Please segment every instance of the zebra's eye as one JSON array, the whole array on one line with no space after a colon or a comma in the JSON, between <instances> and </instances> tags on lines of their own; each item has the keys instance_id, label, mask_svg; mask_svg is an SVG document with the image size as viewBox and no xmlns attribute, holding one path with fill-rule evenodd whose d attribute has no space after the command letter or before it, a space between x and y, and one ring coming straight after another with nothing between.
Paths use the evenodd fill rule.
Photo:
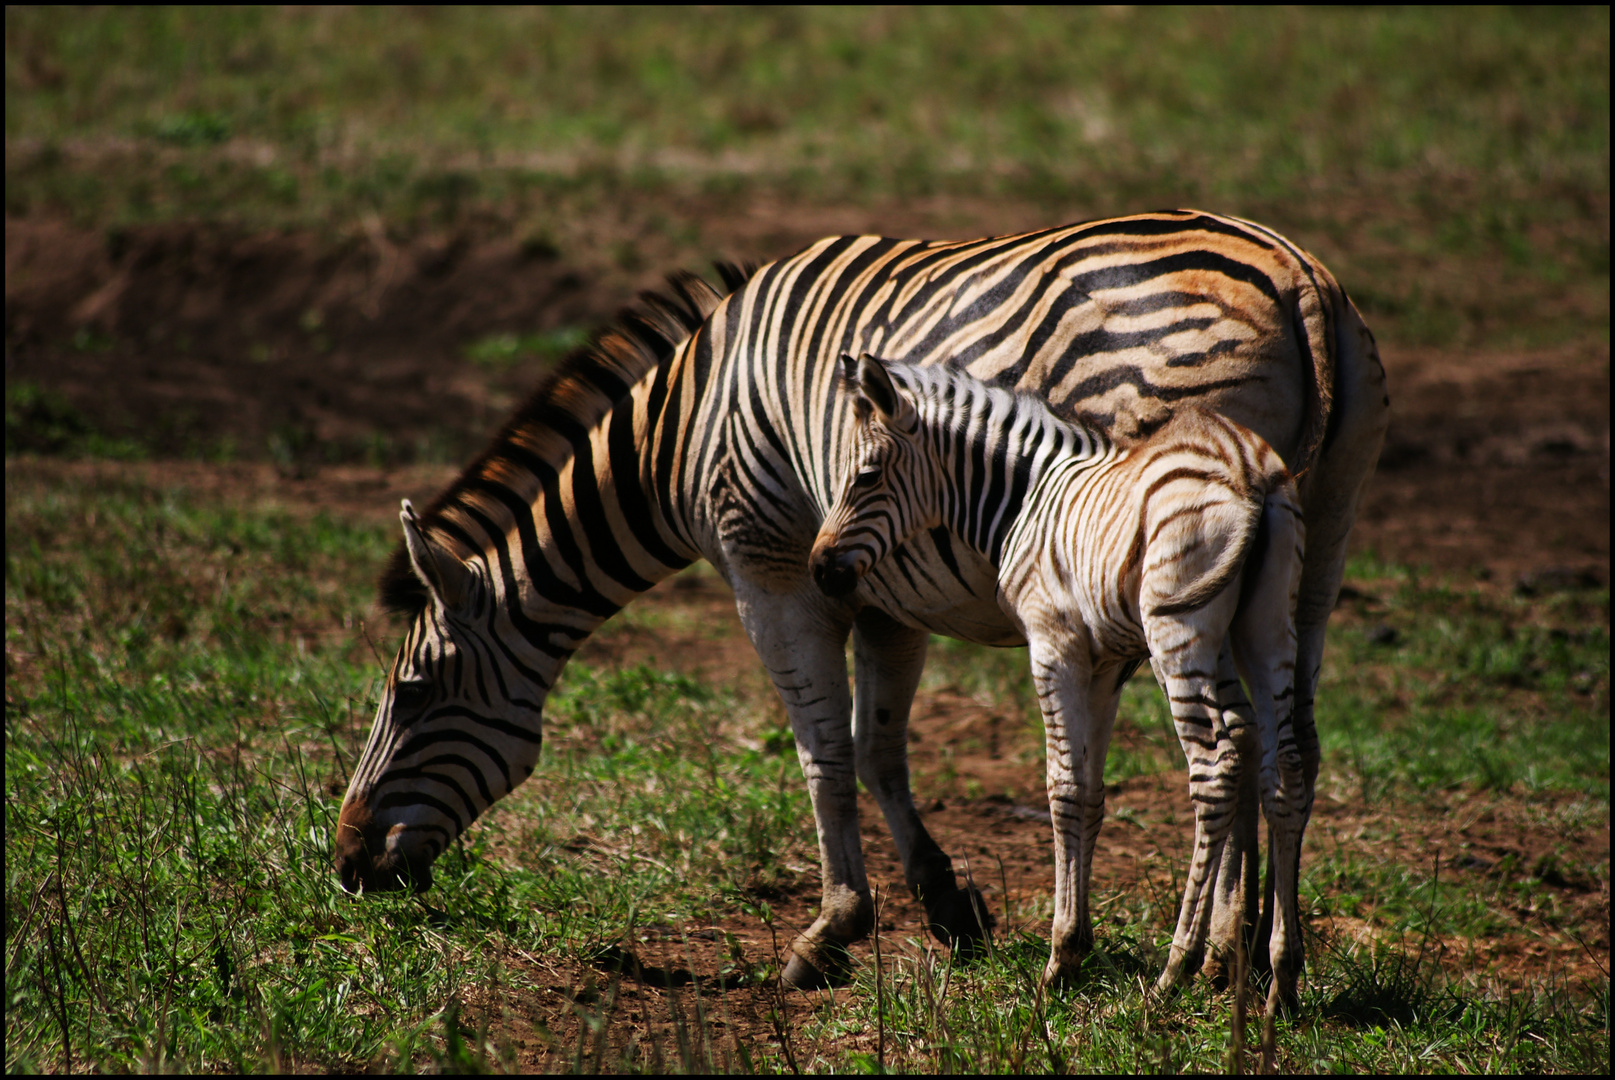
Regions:
<instances>
[{"instance_id":1,"label":"zebra's eye","mask_svg":"<svg viewBox=\"0 0 1615 1080\"><path fill-rule=\"evenodd\" d=\"M402 712L406 714L417 712L425 707L429 702L431 695L429 687L423 683L399 680L395 683L393 694L393 709L395 713Z\"/></svg>"},{"instance_id":2,"label":"zebra's eye","mask_svg":"<svg viewBox=\"0 0 1615 1080\"><path fill-rule=\"evenodd\" d=\"M868 468L859 472L853 479L853 486L860 488L869 487L879 482L882 472L877 468Z\"/></svg>"}]
</instances>

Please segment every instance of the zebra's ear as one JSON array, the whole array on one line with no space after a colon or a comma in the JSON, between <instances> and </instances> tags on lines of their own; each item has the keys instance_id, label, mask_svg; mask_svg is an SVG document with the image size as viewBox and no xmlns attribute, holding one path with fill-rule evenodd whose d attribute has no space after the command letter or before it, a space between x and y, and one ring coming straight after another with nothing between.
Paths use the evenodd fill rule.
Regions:
<instances>
[{"instance_id":1,"label":"zebra's ear","mask_svg":"<svg viewBox=\"0 0 1615 1080\"><path fill-rule=\"evenodd\" d=\"M858 384L861 395L872 404L884 423L907 430L911 425L913 407L906 396L900 392L887 369L886 362L866 353L858 361Z\"/></svg>"},{"instance_id":2,"label":"zebra's ear","mask_svg":"<svg viewBox=\"0 0 1615 1080\"><path fill-rule=\"evenodd\" d=\"M434 540L426 533L410 500L403 499L400 516L405 538L406 547L415 574L427 587L442 606L451 610L461 607L469 594L470 574L464 563L453 553Z\"/></svg>"},{"instance_id":3,"label":"zebra's ear","mask_svg":"<svg viewBox=\"0 0 1615 1080\"><path fill-rule=\"evenodd\" d=\"M849 389L856 390L858 386L859 361L850 354L844 352L840 357L840 363L838 375L843 386Z\"/></svg>"}]
</instances>

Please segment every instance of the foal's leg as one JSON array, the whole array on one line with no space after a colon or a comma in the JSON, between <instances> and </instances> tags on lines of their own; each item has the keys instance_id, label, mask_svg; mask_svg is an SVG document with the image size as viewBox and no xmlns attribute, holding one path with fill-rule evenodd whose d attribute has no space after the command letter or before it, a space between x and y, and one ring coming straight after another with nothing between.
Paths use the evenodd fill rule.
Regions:
<instances>
[{"instance_id":1,"label":"foal's leg","mask_svg":"<svg viewBox=\"0 0 1615 1080\"><path fill-rule=\"evenodd\" d=\"M1103 768L1124 676L1132 665L1123 659L1109 659L1093 667L1086 631L1065 627L1052 634L1028 632L1033 679L1045 725L1047 789L1055 843L1055 892L1050 957L1042 977L1045 984L1063 983L1073 978L1094 943L1088 901L1093 853L1103 814L1104 797Z\"/></svg>"},{"instance_id":2,"label":"foal's leg","mask_svg":"<svg viewBox=\"0 0 1615 1080\"><path fill-rule=\"evenodd\" d=\"M1214 896L1213 881L1221 867L1224 845L1236 818L1241 764L1238 748L1226 724L1218 696L1219 660L1238 596L1237 584L1202 608L1179 615L1145 617L1145 631L1158 676L1165 683L1175 725L1188 763L1190 793L1195 812L1195 842L1179 917L1166 968L1158 980L1158 988L1166 991L1184 982L1200 963L1210 926Z\"/></svg>"},{"instance_id":3,"label":"foal's leg","mask_svg":"<svg viewBox=\"0 0 1615 1080\"><path fill-rule=\"evenodd\" d=\"M1258 739L1252 708L1239 679L1230 644L1226 641L1218 659L1218 695L1224 723L1239 755L1238 793L1234 821L1225 843L1215 883L1208 939L1201 973L1220 988L1232 977L1239 940L1243 935L1248 961L1252 954L1260 908L1260 855L1258 831L1260 800L1258 780L1260 760ZM1261 946L1265 957L1266 942Z\"/></svg>"},{"instance_id":4,"label":"foal's leg","mask_svg":"<svg viewBox=\"0 0 1615 1080\"><path fill-rule=\"evenodd\" d=\"M1293 500L1293 488L1268 494L1262 526L1269 537L1262 565L1249 568L1243 604L1231 628L1234 657L1251 693L1260 745L1260 795L1270 837L1273 916L1269 946L1273 975L1268 1010L1294 1005L1304 956L1297 890L1300 848L1312 806L1316 773L1316 734L1307 715L1296 708L1296 602L1301 580L1305 533Z\"/></svg>"}]
</instances>

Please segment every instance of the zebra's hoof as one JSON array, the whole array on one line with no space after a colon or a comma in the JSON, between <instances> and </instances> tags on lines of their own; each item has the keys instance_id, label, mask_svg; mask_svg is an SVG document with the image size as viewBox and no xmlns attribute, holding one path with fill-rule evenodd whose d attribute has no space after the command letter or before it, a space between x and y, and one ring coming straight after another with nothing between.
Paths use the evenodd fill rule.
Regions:
<instances>
[{"instance_id":1,"label":"zebra's hoof","mask_svg":"<svg viewBox=\"0 0 1615 1080\"><path fill-rule=\"evenodd\" d=\"M1068 961L1059 961L1051 957L1046 963L1041 979L1041 984L1045 989L1054 990L1075 985L1081 964Z\"/></svg>"},{"instance_id":2,"label":"zebra's hoof","mask_svg":"<svg viewBox=\"0 0 1615 1080\"><path fill-rule=\"evenodd\" d=\"M1169 1001L1175 998L1182 992L1184 985L1183 979L1168 972L1159 976L1153 987L1151 996L1158 1001Z\"/></svg>"},{"instance_id":3,"label":"zebra's hoof","mask_svg":"<svg viewBox=\"0 0 1615 1080\"><path fill-rule=\"evenodd\" d=\"M1225 962L1219 954L1209 950L1197 973L1209 982L1214 990L1220 992L1227 989L1233 982L1233 964Z\"/></svg>"},{"instance_id":4,"label":"zebra's hoof","mask_svg":"<svg viewBox=\"0 0 1615 1080\"><path fill-rule=\"evenodd\" d=\"M957 958L965 961L985 954L996 921L978 888L962 888L956 888L940 897L928 910L931 931L936 938L953 950Z\"/></svg>"},{"instance_id":5,"label":"zebra's hoof","mask_svg":"<svg viewBox=\"0 0 1615 1080\"><path fill-rule=\"evenodd\" d=\"M800 955L793 953L781 976L782 985L801 991L814 991L846 985L850 980L850 966L843 964L828 964L822 969Z\"/></svg>"}]
</instances>

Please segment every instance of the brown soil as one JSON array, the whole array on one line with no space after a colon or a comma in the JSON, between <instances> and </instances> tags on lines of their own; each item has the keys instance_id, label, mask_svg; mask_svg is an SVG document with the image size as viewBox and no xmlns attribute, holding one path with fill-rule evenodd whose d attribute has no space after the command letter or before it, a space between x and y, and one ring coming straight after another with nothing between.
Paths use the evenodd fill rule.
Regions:
<instances>
[{"instance_id":1,"label":"brown soil","mask_svg":"<svg viewBox=\"0 0 1615 1080\"><path fill-rule=\"evenodd\" d=\"M1314 948L1347 949L1383 944L1427 951L1452 977L1485 986L1522 987L1550 975L1593 983L1606 978L1610 949L1608 880L1597 870L1609 860L1609 820L1591 828L1565 822L1577 797L1462 792L1432 793L1422 803L1368 808L1325 770L1307 841L1310 854L1343 853L1368 865L1381 858L1400 865L1427 866L1444 882L1462 881L1471 894L1489 890L1501 932L1478 939L1388 942L1364 919L1331 911L1327 895L1301 897ZM545 989L487 1003L491 1016L502 1016L523 1067L549 1069L569 1060L578 1047L578 1001L599 1010L618 986L608 1053L620 1053L631 1038L673 1047L676 1022L689 1023L699 997L711 1015L722 998L729 1017L717 1030L778 1045L768 1013L780 1010L790 1033L809 1012L826 1007L825 995L778 995L773 985L726 987L720 974L730 962L723 935L736 938L747 962L777 962L792 935L812 923L819 897L817 873L798 865L793 884L767 897L776 927L739 914L714 927L649 926L624 945L643 968L543 966L526 957L523 970ZM947 687L919 692L913 712L910 752L916 795L930 830L985 892L1004 941L1021 930L1044 937L1053 880L1052 847L1038 759L1040 737L1026 725ZM655 631L633 624L596 637L579 656L592 665L613 667L642 663L678 669L729 685L785 722L735 617L728 589L712 573L687 573L662 584L635 605L657 612ZM1144 896L1160 911L1175 912L1188 859L1192 808L1180 773L1170 771L1125 780L1107 790L1107 821L1094 862L1095 920L1103 953L1106 923L1117 905L1135 908ZM861 832L870 878L883 906L880 922L884 955L916 956L915 942L925 944L923 908L907 894L897 854L873 797L860 791ZM837 1048L874 1051L874 1032L845 1036ZM872 961L872 942L852 950L865 963ZM811 1056L811 1047L793 1044L794 1054ZM1137 736L1123 730L1118 746ZM670 976L679 989L661 989Z\"/></svg>"},{"instance_id":2,"label":"brown soil","mask_svg":"<svg viewBox=\"0 0 1615 1080\"><path fill-rule=\"evenodd\" d=\"M465 347L490 335L598 325L655 278L655 273L570 264L546 246L465 231L395 242L375 221L333 237L299 234L246 235L222 226L158 225L98 233L51 219L9 219L6 224L5 345L7 389L29 382L61 396L84 426L108 436L132 438L160 457L270 457L300 476L331 462L460 461L476 449L544 368L537 358L493 374L465 360ZM1559 568L1607 577L1609 550L1609 355L1607 341L1522 351L1445 353L1383 343L1394 413L1378 476L1368 492L1355 542L1390 558L1512 583L1523 573ZM705 243L745 260L778 256L825 232L843 231L962 235L1031 226L1026 211L937 201L886 212L855 208L798 211L756 198L732 214L701 206ZM50 436L8 421L8 446L51 453Z\"/></svg>"},{"instance_id":3,"label":"brown soil","mask_svg":"<svg viewBox=\"0 0 1615 1080\"><path fill-rule=\"evenodd\" d=\"M6 221L6 377L9 390L28 382L60 396L88 429L137 440L160 459L130 470L241 498L331 509L390 521L401 496L427 498L454 473L445 464L412 465L425 432L438 462L471 453L542 368L536 360L493 375L464 360L465 346L490 334L597 325L653 276L570 265L547 247L466 233L398 241L373 224L345 236L247 235L215 226L155 226L101 234L53 220ZM1382 343L1395 410L1381 465L1364 502L1354 547L1504 589L1524 579L1542 589L1609 579L1609 346L1602 341L1525 351L1445 353ZM963 696L942 689L916 701L913 750L916 784L940 843L969 862L1001 920L1051 888L1051 853L1031 732ZM714 933L735 933L749 960L766 959L811 917L818 881L803 872L792 890L771 899L779 932L745 919L720 928L649 928L633 949L644 970L617 977L603 970L563 969L533 956L510 960L540 991L493 992L467 1009L492 1017L524 1067L555 1067L578 1049L579 1009L619 992L612 1046L636 1032L674 1056L674 1028L717 992ZM1544 851L1568 849L1565 866L1593 867L1608 859L1608 825L1567 838L1541 802L1457 793L1423 809L1366 809L1354 801L1321 796L1309 842L1317 849L1418 851L1444 874L1516 877ZM1552 870L1527 907L1498 891L1499 912L1513 929L1491 941L1438 943L1455 969L1512 982L1553 970L1595 978L1610 953L1607 887L1571 871ZM738 684L764 701L769 695L722 584L710 575L680 575L642 602L703 628L700 633L626 625L589 647L593 663L655 662ZM1113 790L1094 883L1123 897L1141 888L1169 907L1186 859L1188 800L1179 776L1132 779ZM1036 224L974 205L914 205L894 215L863 209L798 213L758 201L706 224L708 242L738 258L775 257L822 233L852 231L968 235ZM864 797L864 830L872 877L890 899L881 920L887 948L923 934L876 807ZM726 991L719 1019L744 1043L771 1039L770 1009L783 1008L786 1031L813 1000L751 986ZM1365 924L1327 913L1319 897L1312 921L1327 939L1361 940ZM240 456L279 464L204 465L171 460L215 452L228 441ZM708 980L667 993L652 984L690 968ZM22 423L17 449L49 452Z\"/></svg>"}]
</instances>

